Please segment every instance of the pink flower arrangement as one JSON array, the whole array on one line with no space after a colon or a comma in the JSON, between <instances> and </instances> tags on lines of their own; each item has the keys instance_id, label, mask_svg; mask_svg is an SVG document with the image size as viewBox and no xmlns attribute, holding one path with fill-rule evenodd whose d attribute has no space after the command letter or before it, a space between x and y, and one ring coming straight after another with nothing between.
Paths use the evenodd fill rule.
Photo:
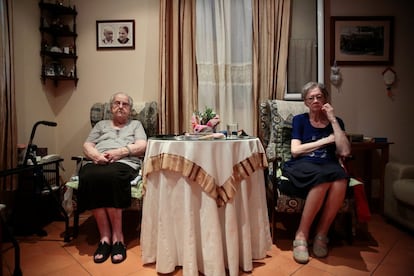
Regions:
<instances>
[{"instance_id":1,"label":"pink flower arrangement","mask_svg":"<svg viewBox=\"0 0 414 276\"><path fill-rule=\"evenodd\" d=\"M202 113L201 113L197 111L193 113L191 120L191 122L194 133L211 133L215 132L217 126L220 122L220 117L210 108L206 108L204 112Z\"/></svg>"}]
</instances>

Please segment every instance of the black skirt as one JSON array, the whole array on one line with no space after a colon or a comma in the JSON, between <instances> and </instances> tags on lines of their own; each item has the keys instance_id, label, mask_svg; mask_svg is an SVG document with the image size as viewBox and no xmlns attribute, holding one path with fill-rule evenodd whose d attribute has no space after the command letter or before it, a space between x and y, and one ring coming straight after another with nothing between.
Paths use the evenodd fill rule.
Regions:
<instances>
[{"instance_id":1,"label":"black skirt","mask_svg":"<svg viewBox=\"0 0 414 276\"><path fill-rule=\"evenodd\" d=\"M306 198L307 194L311 188L319 184L336 181L342 179L349 179L349 176L342 166L337 162L316 163L305 160L298 160L294 162L288 162L283 166L282 173L288 180L280 180L278 184L281 192L290 196L296 196Z\"/></svg>"},{"instance_id":2,"label":"black skirt","mask_svg":"<svg viewBox=\"0 0 414 276\"><path fill-rule=\"evenodd\" d=\"M85 164L81 169L79 173L78 202L77 208L81 212L98 208L106 208L110 207L117 208L126 208L130 206L131 202L131 180L133 180L137 172L128 165L117 162L116 162L105 165L99 165L91 163Z\"/></svg>"}]
</instances>

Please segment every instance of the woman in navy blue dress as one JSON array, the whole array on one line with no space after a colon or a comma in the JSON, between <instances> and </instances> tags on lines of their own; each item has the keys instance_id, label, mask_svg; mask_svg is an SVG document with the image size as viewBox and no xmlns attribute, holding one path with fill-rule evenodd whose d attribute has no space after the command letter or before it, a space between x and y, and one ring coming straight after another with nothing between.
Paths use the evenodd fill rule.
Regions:
<instances>
[{"instance_id":1,"label":"woman in navy blue dress","mask_svg":"<svg viewBox=\"0 0 414 276\"><path fill-rule=\"evenodd\" d=\"M299 263L307 263L309 259L308 244L310 228L318 212L321 211L321 216L316 228L316 235L313 240L313 252L316 257L325 257L328 253L328 231L336 215L343 203L349 178L340 161L342 157L350 155L350 143L346 135L343 121L335 115L333 106L328 101L329 95L324 85L316 82L309 82L303 88L302 96L305 104L309 109L309 113L299 114L293 118L291 148L292 159L285 163L283 169L283 175L289 179L291 187L285 187L287 193L299 193L303 196L307 196L300 223L293 242L293 257Z\"/></svg>"}]
</instances>

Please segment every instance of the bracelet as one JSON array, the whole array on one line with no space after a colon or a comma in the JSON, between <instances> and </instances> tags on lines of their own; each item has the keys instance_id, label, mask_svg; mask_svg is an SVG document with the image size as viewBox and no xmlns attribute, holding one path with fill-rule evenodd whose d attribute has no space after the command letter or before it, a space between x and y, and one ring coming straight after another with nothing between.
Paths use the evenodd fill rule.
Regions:
<instances>
[{"instance_id":1,"label":"bracelet","mask_svg":"<svg viewBox=\"0 0 414 276\"><path fill-rule=\"evenodd\" d=\"M129 145L124 146L127 148L128 152L128 156L129 158L132 154L132 152L131 149L127 146Z\"/></svg>"}]
</instances>

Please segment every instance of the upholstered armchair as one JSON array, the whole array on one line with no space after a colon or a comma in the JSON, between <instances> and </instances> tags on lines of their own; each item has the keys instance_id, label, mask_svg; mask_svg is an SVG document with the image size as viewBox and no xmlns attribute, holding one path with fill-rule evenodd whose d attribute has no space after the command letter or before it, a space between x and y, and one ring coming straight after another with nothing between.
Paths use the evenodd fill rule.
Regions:
<instances>
[{"instance_id":1,"label":"upholstered armchair","mask_svg":"<svg viewBox=\"0 0 414 276\"><path fill-rule=\"evenodd\" d=\"M138 120L142 123L148 138L158 134L158 111L157 102L153 101L148 102L141 102L135 103L131 111L131 119ZM72 236L77 237L79 229L79 213L76 207L76 192L78 185L78 179L76 173L66 184L67 188L72 189L72 194L70 196L66 196L70 202L66 205L73 210L66 210L70 213L73 213L74 219L73 232ZM111 115L110 104L108 103L97 103L93 104L90 110L90 121L92 127L101 120L107 120L111 119ZM141 215L142 201L142 194L141 185L142 181L140 173L131 183L131 190L132 202L131 207L139 211L139 216ZM76 156L71 159L77 162L77 170L79 170L84 160L83 156Z\"/></svg>"},{"instance_id":2,"label":"upholstered armchair","mask_svg":"<svg viewBox=\"0 0 414 276\"><path fill-rule=\"evenodd\" d=\"M266 155L269 165L266 177L268 207L271 218L273 240L275 240L276 219L284 218L288 216L287 223L291 223L294 216L298 222L304 206L305 199L298 197L292 197L280 192L278 188L278 182L281 181L281 167L283 163L291 158L290 147L291 140L292 120L294 116L309 111L302 101L267 100L261 103L259 109L259 117L260 121L259 136L265 149ZM348 195L339 213L344 214L343 218L345 222L345 231L346 239L351 243L354 233L353 220L354 222L354 202L353 197Z\"/></svg>"},{"instance_id":3,"label":"upholstered armchair","mask_svg":"<svg viewBox=\"0 0 414 276\"><path fill-rule=\"evenodd\" d=\"M388 218L394 221L412 231L414 230L414 164L406 164L394 162L391 162L386 165L384 187L384 215Z\"/></svg>"}]
</instances>

